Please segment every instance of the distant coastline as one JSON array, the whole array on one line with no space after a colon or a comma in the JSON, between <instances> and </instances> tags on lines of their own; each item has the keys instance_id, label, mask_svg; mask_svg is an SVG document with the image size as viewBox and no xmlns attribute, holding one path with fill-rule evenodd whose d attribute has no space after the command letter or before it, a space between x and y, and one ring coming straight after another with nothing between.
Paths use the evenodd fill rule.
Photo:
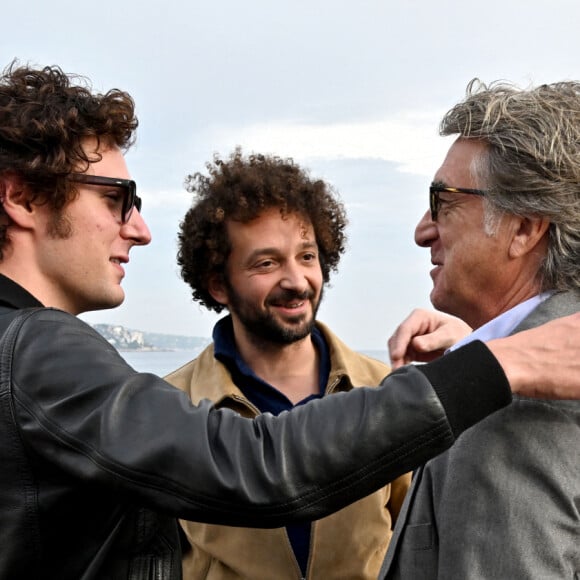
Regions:
<instances>
[{"instance_id":1,"label":"distant coastline","mask_svg":"<svg viewBox=\"0 0 580 580\"><path fill-rule=\"evenodd\" d=\"M162 377L179 368L185 364L199 356L202 349L194 349L167 351L150 351L134 349L124 351L120 351L120 355L136 370L140 372L149 372ZM388 364L388 354L387 350L360 350L361 353L382 361Z\"/></svg>"},{"instance_id":2,"label":"distant coastline","mask_svg":"<svg viewBox=\"0 0 580 580\"><path fill-rule=\"evenodd\" d=\"M147 332L125 328L124 326L107 324L96 324L92 327L120 352L158 352L187 351L195 351L200 350L210 343L211 339L207 337L195 337L154 333Z\"/></svg>"},{"instance_id":3,"label":"distant coastline","mask_svg":"<svg viewBox=\"0 0 580 580\"><path fill-rule=\"evenodd\" d=\"M126 328L120 325L102 324L97 324L92 327L98 332L121 353L183 353L183 358L193 358L212 342L210 337L196 337L177 335L170 335L140 331ZM384 349L356 349L361 353L389 364L388 351ZM180 354L176 354L176 358L180 358Z\"/></svg>"}]
</instances>

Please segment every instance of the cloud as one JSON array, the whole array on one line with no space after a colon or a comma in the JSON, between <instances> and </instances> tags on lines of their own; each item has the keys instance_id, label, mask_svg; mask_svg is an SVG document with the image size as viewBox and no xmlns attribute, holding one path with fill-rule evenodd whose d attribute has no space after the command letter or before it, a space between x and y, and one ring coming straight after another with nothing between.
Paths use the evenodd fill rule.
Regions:
<instances>
[{"instance_id":1,"label":"cloud","mask_svg":"<svg viewBox=\"0 0 580 580\"><path fill-rule=\"evenodd\" d=\"M378 159L394 163L398 171L424 176L431 176L442 160L449 145L449 139L440 137L437 131L438 123L444 111L405 111L388 118L359 122L341 122L329 124L309 124L287 121L268 122L235 129L215 129L211 141L217 144L221 143L224 151L230 151L237 145L241 145L245 152L273 153L282 156L289 156L299 160L316 159Z\"/></svg>"}]
</instances>

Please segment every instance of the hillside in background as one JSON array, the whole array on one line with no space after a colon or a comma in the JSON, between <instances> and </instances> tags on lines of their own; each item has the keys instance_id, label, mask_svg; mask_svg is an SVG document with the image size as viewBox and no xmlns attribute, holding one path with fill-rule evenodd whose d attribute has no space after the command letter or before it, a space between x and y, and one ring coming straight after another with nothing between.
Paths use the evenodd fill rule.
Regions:
<instances>
[{"instance_id":1,"label":"hillside in background","mask_svg":"<svg viewBox=\"0 0 580 580\"><path fill-rule=\"evenodd\" d=\"M124 351L131 350L200 350L212 341L206 337L195 337L152 333L128 329L120 325L96 324L92 327L98 332L111 344L118 350Z\"/></svg>"}]
</instances>

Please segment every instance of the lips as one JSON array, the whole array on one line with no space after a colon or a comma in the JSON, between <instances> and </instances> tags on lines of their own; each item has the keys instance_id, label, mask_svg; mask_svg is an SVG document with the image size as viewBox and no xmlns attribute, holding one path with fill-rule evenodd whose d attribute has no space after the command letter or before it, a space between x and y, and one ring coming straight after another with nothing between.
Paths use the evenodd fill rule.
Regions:
<instances>
[{"instance_id":1,"label":"lips","mask_svg":"<svg viewBox=\"0 0 580 580\"><path fill-rule=\"evenodd\" d=\"M128 257L112 257L111 256L110 261L119 265L128 263L129 261Z\"/></svg>"},{"instance_id":2,"label":"lips","mask_svg":"<svg viewBox=\"0 0 580 580\"><path fill-rule=\"evenodd\" d=\"M301 302L291 302L281 303L279 302L275 303L271 303L272 306L280 307L290 309L296 309L301 307L304 305L304 301L299 301Z\"/></svg>"},{"instance_id":3,"label":"lips","mask_svg":"<svg viewBox=\"0 0 580 580\"><path fill-rule=\"evenodd\" d=\"M431 264L436 268L440 267L444 264L443 263L438 261L437 259L432 256L431 257Z\"/></svg>"},{"instance_id":4,"label":"lips","mask_svg":"<svg viewBox=\"0 0 580 580\"><path fill-rule=\"evenodd\" d=\"M286 292L273 295L267 300L267 304L271 306L290 309L297 309L302 307L305 303L313 298L314 292L308 291L298 294L297 292L287 291Z\"/></svg>"},{"instance_id":5,"label":"lips","mask_svg":"<svg viewBox=\"0 0 580 580\"><path fill-rule=\"evenodd\" d=\"M109 261L117 267L120 277L121 275L121 280L125 275L125 271L123 267L124 264L128 263L128 258L124 257L111 257Z\"/></svg>"}]
</instances>

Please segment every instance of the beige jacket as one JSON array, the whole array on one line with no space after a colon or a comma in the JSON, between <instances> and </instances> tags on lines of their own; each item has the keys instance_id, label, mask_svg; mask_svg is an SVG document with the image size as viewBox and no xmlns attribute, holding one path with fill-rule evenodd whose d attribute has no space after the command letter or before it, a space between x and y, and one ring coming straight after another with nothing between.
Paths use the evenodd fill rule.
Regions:
<instances>
[{"instance_id":1,"label":"beige jacket","mask_svg":"<svg viewBox=\"0 0 580 580\"><path fill-rule=\"evenodd\" d=\"M397 478L393 483L328 517L312 523L310 555L306 579L321 580L344 579L376 580L390 540L395 520L410 482L410 474ZM229 580L237 579L260 580L296 580L301 578L301 573L284 527L272 530L229 527L182 521L182 526L193 549L184 555L184 580ZM166 377L169 382L188 393L194 404L205 398L214 401L218 407L228 407L249 418L260 413L233 383L226 367L215 358L212 344L195 359ZM331 367L326 394L349 390L354 387L376 385L389 373L389 367L383 363L352 351L322 324L317 322L329 346Z\"/></svg>"}]
</instances>

